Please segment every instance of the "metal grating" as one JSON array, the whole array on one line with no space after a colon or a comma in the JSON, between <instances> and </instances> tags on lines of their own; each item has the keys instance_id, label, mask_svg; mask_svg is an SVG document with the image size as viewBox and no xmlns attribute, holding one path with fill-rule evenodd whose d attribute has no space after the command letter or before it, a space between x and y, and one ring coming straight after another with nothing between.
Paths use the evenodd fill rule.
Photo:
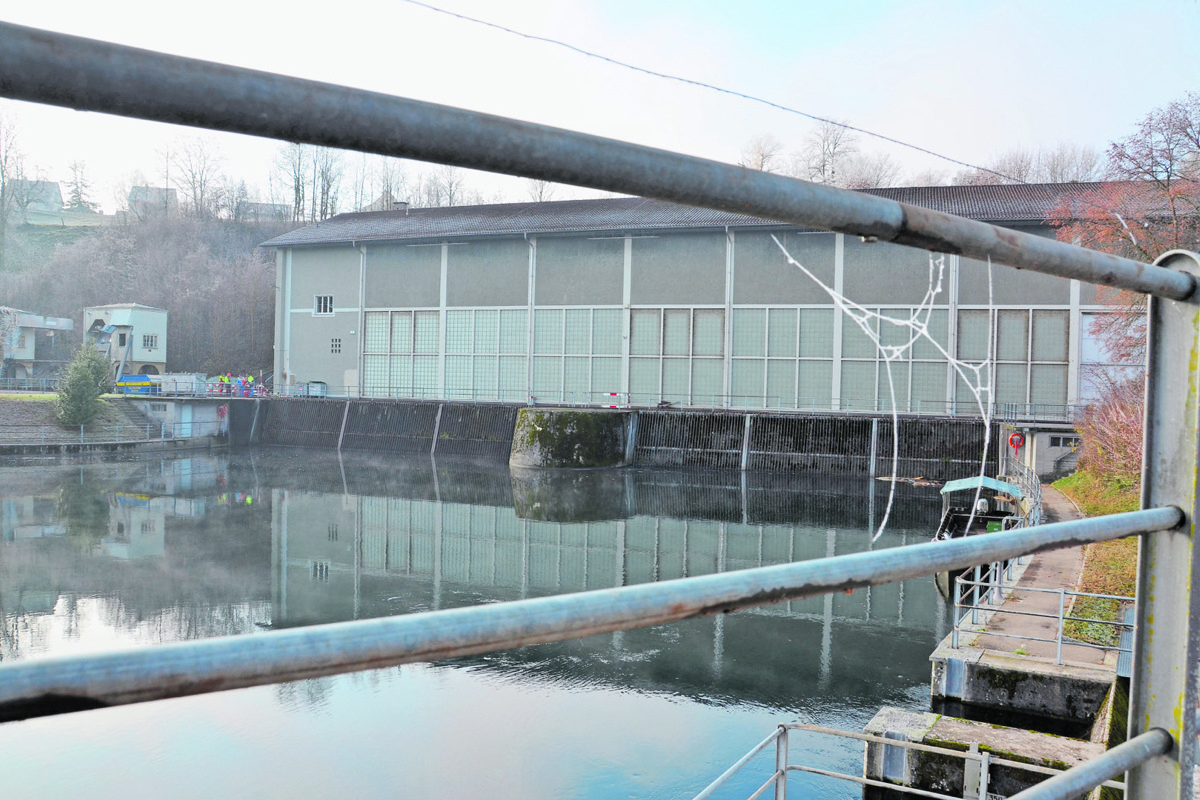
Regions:
<instances>
[{"instance_id":1,"label":"metal grating","mask_svg":"<svg viewBox=\"0 0 1200 800\"><path fill-rule=\"evenodd\" d=\"M261 423L263 427L262 440L264 444L326 448L336 448L346 401L303 399L273 398L270 402L263 403Z\"/></svg>"},{"instance_id":2,"label":"metal grating","mask_svg":"<svg viewBox=\"0 0 1200 800\"><path fill-rule=\"evenodd\" d=\"M397 453L429 453L431 449L438 407L438 403L400 403L384 401L350 401L341 444L342 449Z\"/></svg>"},{"instance_id":3,"label":"metal grating","mask_svg":"<svg viewBox=\"0 0 1200 800\"><path fill-rule=\"evenodd\" d=\"M725 414L701 414L647 411L639 413L635 460L639 465L656 466L682 466L738 469L741 464L745 421L743 415Z\"/></svg>"},{"instance_id":4,"label":"metal grating","mask_svg":"<svg viewBox=\"0 0 1200 800\"><path fill-rule=\"evenodd\" d=\"M508 459L511 451L512 438L518 410L515 406L444 404L438 431L438 440L434 453L439 456L473 456Z\"/></svg>"}]
</instances>

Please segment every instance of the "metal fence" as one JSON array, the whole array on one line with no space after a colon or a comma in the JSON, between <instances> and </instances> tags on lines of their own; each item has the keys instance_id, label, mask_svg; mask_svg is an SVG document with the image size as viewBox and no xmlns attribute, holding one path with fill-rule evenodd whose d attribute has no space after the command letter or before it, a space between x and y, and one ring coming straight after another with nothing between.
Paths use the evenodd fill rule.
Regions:
<instances>
[{"instance_id":1,"label":"metal fence","mask_svg":"<svg viewBox=\"0 0 1200 800\"><path fill-rule=\"evenodd\" d=\"M1131 652L1118 645L1101 645L1070 638L1065 635L1065 623L1076 622L1112 627L1118 630L1132 630L1132 625L1121 621L1075 616L1070 612L1076 598L1104 599L1121 603L1132 603L1136 598L1123 596L1019 586L1011 582L1011 565L997 562L984 567L977 566L972 577L958 576L955 583L954 598L954 622L951 637L951 647L957 649L964 634L981 634L994 637L1056 644L1056 664L1063 664L1063 645L1108 651ZM1006 633L987 628L987 623L998 615L1019 616L1057 620L1055 639ZM1005 607L1005 602L1015 594L1042 594L1057 595L1058 609L1056 614L1046 614Z\"/></svg>"},{"instance_id":2,"label":"metal fence","mask_svg":"<svg viewBox=\"0 0 1200 800\"><path fill-rule=\"evenodd\" d=\"M1061 776L1064 770L997 757L973 742L966 751L916 743L901 739L841 731L811 724L783 723L692 799L707 800L760 754L774 745L774 769L762 784L747 797L753 800L771 789L776 800L786 800L788 772L803 773L831 778L868 787L938 800L960 800L964 797L983 798L994 797L988 792L994 767L1004 767L1047 776ZM855 775L791 762L791 737L793 731L864 742L867 752L863 763L879 762L879 778ZM965 791L962 795L952 795L904 786L904 761L911 752L928 753L937 757L941 764L961 760ZM1124 791L1124 784L1106 780L1098 785ZM866 769L868 775L875 770Z\"/></svg>"},{"instance_id":3,"label":"metal fence","mask_svg":"<svg viewBox=\"0 0 1200 800\"><path fill-rule=\"evenodd\" d=\"M27 445L96 444L158 441L185 438L197 438L211 436L223 436L225 432L224 424L219 421L194 421L185 423L149 423L138 425L89 425L71 426L0 423L0 445Z\"/></svg>"},{"instance_id":4,"label":"metal fence","mask_svg":"<svg viewBox=\"0 0 1200 800\"><path fill-rule=\"evenodd\" d=\"M189 59L0 23L0 96L172 123L456 165L708 207L974 258L1151 295L1143 511L758 569L565 596L176 644L128 652L69 657L0 667L0 714L14 718L285 681L579 637L916 577L1042 550L1142 534L1129 742L1020 794L1021 798L1069 798L1129 770L1129 800L1190 798L1196 757L1196 676L1200 652L1200 593L1194 592L1191 525L1197 509L1200 367L1191 356L1200 347L1196 292L1200 256L1174 251L1151 265L876 197L618 141L403 98Z\"/></svg>"},{"instance_id":5,"label":"metal fence","mask_svg":"<svg viewBox=\"0 0 1200 800\"><path fill-rule=\"evenodd\" d=\"M886 398L784 398L778 395L699 393L564 391L530 395L514 391L443 391L436 389L415 389L398 390L364 389L357 385L331 385L320 381L274 387L275 396L349 399L448 400L461 403L536 405L607 408L677 409L721 411L767 411L772 413L801 415L814 413L868 416L896 412L903 416L956 417L977 420L986 414L992 420L1010 424L1046 422L1074 422L1086 407L1077 405L1015 403L991 404L982 409L976 401L916 401L894 409ZM259 388L256 395L267 391Z\"/></svg>"}]
</instances>

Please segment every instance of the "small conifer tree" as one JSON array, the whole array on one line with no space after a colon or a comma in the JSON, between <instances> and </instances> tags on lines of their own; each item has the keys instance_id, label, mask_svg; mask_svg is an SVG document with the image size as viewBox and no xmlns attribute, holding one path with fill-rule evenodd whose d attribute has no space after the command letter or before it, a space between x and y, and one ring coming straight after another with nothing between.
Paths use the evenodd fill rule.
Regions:
<instances>
[{"instance_id":1,"label":"small conifer tree","mask_svg":"<svg viewBox=\"0 0 1200 800\"><path fill-rule=\"evenodd\" d=\"M65 380L60 386L56 400L56 411L59 421L65 425L82 425L91 421L100 410L100 396L109 389L108 371L109 365L103 354L90 342L85 342L68 368Z\"/></svg>"}]
</instances>

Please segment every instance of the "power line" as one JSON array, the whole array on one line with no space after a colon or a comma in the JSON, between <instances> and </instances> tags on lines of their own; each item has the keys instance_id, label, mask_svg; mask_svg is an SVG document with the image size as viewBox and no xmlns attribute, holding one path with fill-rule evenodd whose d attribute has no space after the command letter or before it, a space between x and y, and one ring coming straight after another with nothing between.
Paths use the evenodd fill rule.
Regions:
<instances>
[{"instance_id":1,"label":"power line","mask_svg":"<svg viewBox=\"0 0 1200 800\"><path fill-rule=\"evenodd\" d=\"M972 164L898 139L797 109L763 98L689 78L656 71L594 52L560 40L519 31L499 24L449 10L418 0L402 0L403 2L454 18L487 27L529 40L560 47L584 56L647 75L705 89L752 102L818 122L835 126L902 147L966 168L983 172L1017 184L1029 184L1023 181L988 168Z\"/></svg>"}]
</instances>

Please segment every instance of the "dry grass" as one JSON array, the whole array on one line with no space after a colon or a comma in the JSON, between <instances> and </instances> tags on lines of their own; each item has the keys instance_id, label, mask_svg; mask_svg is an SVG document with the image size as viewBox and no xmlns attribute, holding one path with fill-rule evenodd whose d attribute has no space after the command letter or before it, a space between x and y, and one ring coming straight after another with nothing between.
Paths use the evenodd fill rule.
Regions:
<instances>
[{"instance_id":1,"label":"dry grass","mask_svg":"<svg viewBox=\"0 0 1200 800\"><path fill-rule=\"evenodd\" d=\"M1084 567L1076 591L1132 597L1135 592L1138 549L1138 540L1135 536L1117 540L1091 544L1086 547ZM1087 471L1080 471L1057 482L1053 485L1073 499L1088 517L1136 510L1140 502L1140 488L1125 481L1106 481ZM1117 644L1119 630L1113 626L1073 621L1064 624L1064 634L1075 639L1092 643L1113 646ZM1120 618L1122 602L1096 598L1076 598L1069 615L1089 619L1114 621Z\"/></svg>"}]
</instances>

